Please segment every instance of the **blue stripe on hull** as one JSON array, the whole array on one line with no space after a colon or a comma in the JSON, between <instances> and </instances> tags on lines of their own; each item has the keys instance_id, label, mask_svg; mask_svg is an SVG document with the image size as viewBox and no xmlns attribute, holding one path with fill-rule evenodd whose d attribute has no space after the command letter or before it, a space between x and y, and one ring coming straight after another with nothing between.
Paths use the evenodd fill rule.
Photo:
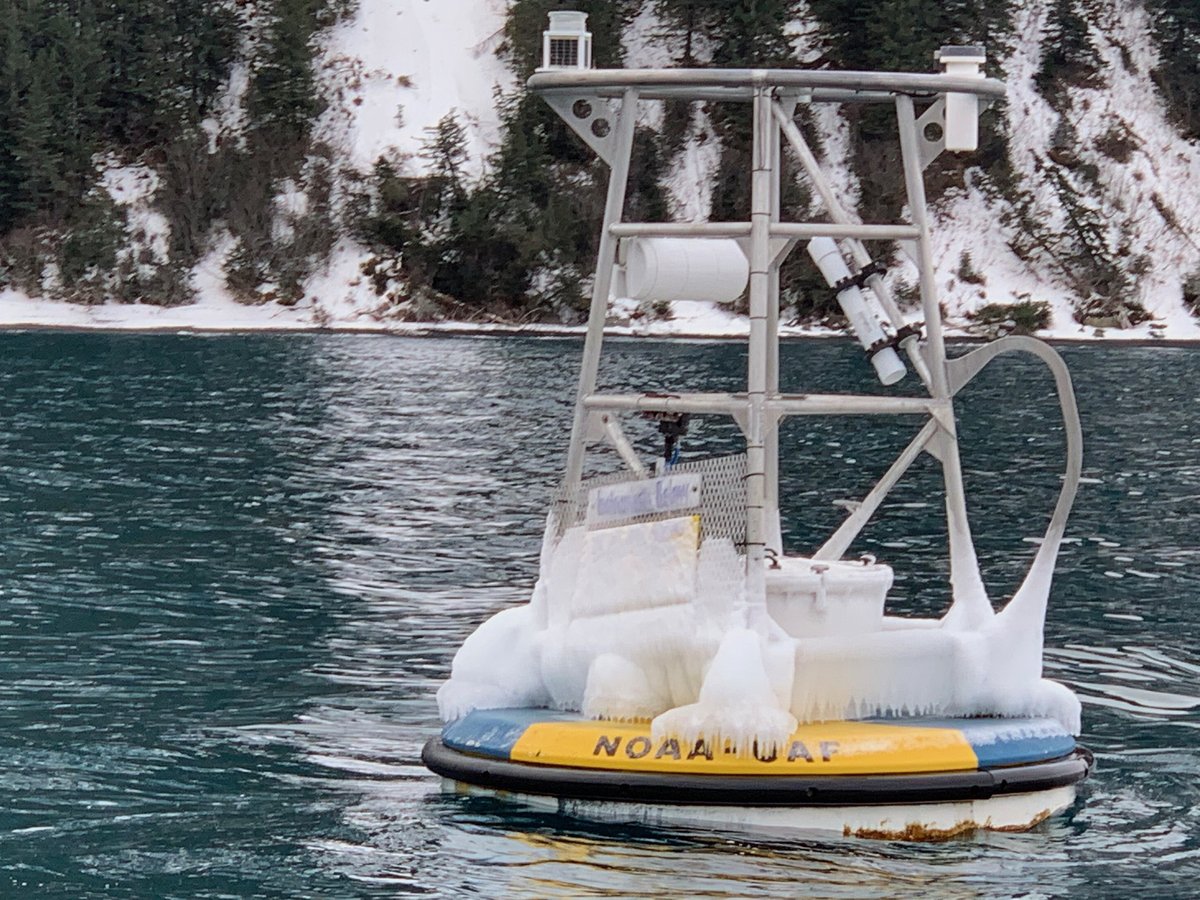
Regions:
<instances>
[{"instance_id":1,"label":"blue stripe on hull","mask_svg":"<svg viewBox=\"0 0 1200 900\"><path fill-rule=\"evenodd\" d=\"M902 718L882 717L868 720L886 725L955 730L961 733L978 758L978 767L985 768L1019 765L1062 758L1075 751L1076 741L1057 723L1048 719L955 718ZM516 744L529 727L537 723L586 721L580 714L542 709L499 709L476 711L446 726L443 731L443 740L446 745L462 752L508 761Z\"/></svg>"},{"instance_id":2,"label":"blue stripe on hull","mask_svg":"<svg viewBox=\"0 0 1200 900\"><path fill-rule=\"evenodd\" d=\"M962 733L977 755L980 768L1024 764L1062 758L1073 752L1077 745L1075 739L1053 720L1036 718L995 718L981 717L966 719L944 718L878 718L869 720L894 725L957 729Z\"/></svg>"},{"instance_id":3,"label":"blue stripe on hull","mask_svg":"<svg viewBox=\"0 0 1200 900\"><path fill-rule=\"evenodd\" d=\"M442 739L447 745L463 751L505 760L509 759L514 746L530 725L543 722L578 721L583 718L577 714L543 709L497 709L493 710L477 710L445 726Z\"/></svg>"}]
</instances>

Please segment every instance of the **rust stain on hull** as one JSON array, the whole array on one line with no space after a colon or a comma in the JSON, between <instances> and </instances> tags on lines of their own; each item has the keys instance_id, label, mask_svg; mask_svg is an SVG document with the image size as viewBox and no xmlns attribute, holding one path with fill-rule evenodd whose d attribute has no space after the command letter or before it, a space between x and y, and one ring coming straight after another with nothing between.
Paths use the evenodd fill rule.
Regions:
<instances>
[{"instance_id":1,"label":"rust stain on hull","mask_svg":"<svg viewBox=\"0 0 1200 900\"><path fill-rule=\"evenodd\" d=\"M997 826L992 825L990 819L982 823L967 819L960 821L950 828L943 829L929 827L920 823L909 823L903 829L844 828L842 836L878 840L895 840L919 842L941 842L967 836L980 831L995 831L1017 833L1032 829L1050 817L1051 809L1043 809L1026 824Z\"/></svg>"}]
</instances>

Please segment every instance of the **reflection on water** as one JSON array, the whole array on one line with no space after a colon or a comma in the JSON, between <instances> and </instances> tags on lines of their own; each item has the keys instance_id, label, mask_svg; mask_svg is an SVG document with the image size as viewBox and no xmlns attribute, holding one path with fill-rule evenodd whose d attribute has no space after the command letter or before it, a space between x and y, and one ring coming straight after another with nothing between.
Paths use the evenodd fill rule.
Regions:
<instances>
[{"instance_id":1,"label":"reflection on water","mask_svg":"<svg viewBox=\"0 0 1200 900\"><path fill-rule=\"evenodd\" d=\"M474 894L485 896L1044 896L1128 892L1183 896L1200 870L1200 653L1194 616L1200 527L1200 435L1189 420L1200 401L1194 351L1163 348L1069 348L1087 434L1086 476L1051 603L1045 666L1084 698L1085 742L1097 752L1098 770L1074 810L1026 835L988 835L933 845L770 837L596 825L448 793L419 764L420 745L438 729L433 695L459 642L492 611L524 601L535 574L543 511L562 458L578 345L565 341L409 340L348 336L214 338L8 335L0 362L0 524L3 534L0 622L0 894L176 896ZM1031 362L1002 361L979 378L964 396L962 438L976 534L989 588L1000 603L1032 558L1059 483L1062 439L1048 380ZM914 423L831 419L789 422L783 432L788 545L811 549L913 435ZM921 462L856 547L896 566L895 610L933 614L945 605L944 540L932 463ZM614 389L734 388L745 359L734 345L618 342L604 375ZM878 390L850 345L804 341L784 348L790 389ZM736 445L730 426L700 421L690 441L722 452ZM640 449L654 452L652 426L629 423Z\"/></svg>"}]
</instances>

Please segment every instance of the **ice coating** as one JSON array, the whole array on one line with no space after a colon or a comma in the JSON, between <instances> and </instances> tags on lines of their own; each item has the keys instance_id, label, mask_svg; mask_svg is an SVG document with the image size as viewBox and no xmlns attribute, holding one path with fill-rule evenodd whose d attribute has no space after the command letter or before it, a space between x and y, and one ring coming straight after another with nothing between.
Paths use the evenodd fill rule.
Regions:
<instances>
[{"instance_id":1,"label":"ice coating","mask_svg":"<svg viewBox=\"0 0 1200 900\"><path fill-rule=\"evenodd\" d=\"M785 744L799 723L788 709L786 687L791 678L793 661L786 639L766 640L753 630L735 627L725 634L708 668L696 702L663 711L652 719L652 736L655 741L673 738L690 747L703 740L711 746L730 747L741 756L754 752L773 753Z\"/></svg>"},{"instance_id":2,"label":"ice coating","mask_svg":"<svg viewBox=\"0 0 1200 900\"><path fill-rule=\"evenodd\" d=\"M861 603L845 605L852 632L827 627L824 636L788 632L772 618L764 628L749 628L742 596L745 562L728 539L698 540L697 518L685 517L594 531L576 525L556 540L548 530L540 580L528 605L496 614L469 638L456 655L450 680L437 693L442 718L450 721L476 708L547 707L578 711L595 718L651 720L654 736L731 745L738 753L769 752L784 742L799 723L889 715L1048 717L1076 735L1080 729L1080 702L1067 688L1042 678L1043 622L1061 532L1048 535L1024 584L1005 608L996 614L974 588L978 570L942 620L906 620L883 616L882 595L874 618L866 617ZM777 574L766 573L768 598L777 603L817 603L796 594L796 566L809 566L819 575L826 616L838 617L839 588L851 578L866 583L856 564L817 565L789 557ZM811 619L791 617L793 631ZM977 566L972 555L955 564Z\"/></svg>"}]
</instances>

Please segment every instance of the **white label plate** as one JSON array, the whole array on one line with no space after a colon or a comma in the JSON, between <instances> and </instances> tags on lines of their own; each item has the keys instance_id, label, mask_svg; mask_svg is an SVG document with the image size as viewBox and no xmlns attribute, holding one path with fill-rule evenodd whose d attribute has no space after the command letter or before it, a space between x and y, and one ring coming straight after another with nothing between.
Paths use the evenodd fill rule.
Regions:
<instances>
[{"instance_id":1,"label":"white label plate","mask_svg":"<svg viewBox=\"0 0 1200 900\"><path fill-rule=\"evenodd\" d=\"M589 493L586 522L589 527L603 526L647 516L690 510L700 506L703 475L698 473L667 476L639 481L626 482L594 488Z\"/></svg>"}]
</instances>

